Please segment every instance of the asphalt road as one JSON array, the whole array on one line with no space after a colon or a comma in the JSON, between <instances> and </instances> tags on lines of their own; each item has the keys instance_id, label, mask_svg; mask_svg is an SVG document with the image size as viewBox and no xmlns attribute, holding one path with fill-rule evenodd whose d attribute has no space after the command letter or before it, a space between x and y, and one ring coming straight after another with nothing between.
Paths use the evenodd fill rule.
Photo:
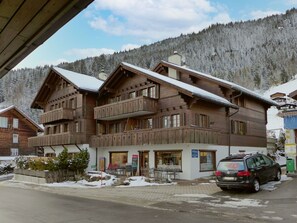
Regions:
<instances>
[{"instance_id":1,"label":"asphalt road","mask_svg":"<svg viewBox=\"0 0 297 223\"><path fill-rule=\"evenodd\" d=\"M76 197L53 194L45 192L28 189L4 187L0 187L0 223L67 223L69 222L74 223L78 222L83 223L113 223L117 222L126 223L144 223L148 222L161 223L193 222L197 223L202 222L207 223L209 222L214 223L225 222L224 220L209 216L205 216L195 213L176 212L171 210L163 210L155 208L145 208L95 200Z\"/></svg>"}]
</instances>

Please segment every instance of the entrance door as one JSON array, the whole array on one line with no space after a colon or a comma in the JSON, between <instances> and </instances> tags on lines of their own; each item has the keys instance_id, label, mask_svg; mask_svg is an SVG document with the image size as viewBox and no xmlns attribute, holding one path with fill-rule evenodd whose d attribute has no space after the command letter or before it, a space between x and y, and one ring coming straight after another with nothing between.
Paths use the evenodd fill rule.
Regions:
<instances>
[{"instance_id":1,"label":"entrance door","mask_svg":"<svg viewBox=\"0 0 297 223\"><path fill-rule=\"evenodd\" d=\"M140 175L143 176L148 176L149 174L149 152L147 151L139 151L139 162L140 168L139 166Z\"/></svg>"}]
</instances>

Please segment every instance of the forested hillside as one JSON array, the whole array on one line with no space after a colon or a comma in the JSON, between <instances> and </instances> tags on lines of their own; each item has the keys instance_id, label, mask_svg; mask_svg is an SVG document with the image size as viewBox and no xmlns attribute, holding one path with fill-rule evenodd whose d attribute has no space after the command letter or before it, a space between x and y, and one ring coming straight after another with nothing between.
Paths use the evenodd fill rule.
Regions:
<instances>
[{"instance_id":1,"label":"forested hillside","mask_svg":"<svg viewBox=\"0 0 297 223\"><path fill-rule=\"evenodd\" d=\"M161 60L167 60L168 56L176 51L183 56L184 63L190 68L228 80L235 82L250 89L261 90L266 90L271 86L280 84L286 82L297 73L297 9L292 9L285 14L273 16L253 21L230 23L226 25L216 24L198 33L194 33L164 40L129 51L115 53L112 55L101 55L76 61L72 63L65 63L58 65L66 69L95 76L103 69L108 74L122 61L128 62L146 68L152 68ZM30 110L31 103L43 81L48 71L49 66L32 69L23 69L13 70L0 80L0 102L7 104L14 104L37 121L38 111Z\"/></svg>"}]
</instances>

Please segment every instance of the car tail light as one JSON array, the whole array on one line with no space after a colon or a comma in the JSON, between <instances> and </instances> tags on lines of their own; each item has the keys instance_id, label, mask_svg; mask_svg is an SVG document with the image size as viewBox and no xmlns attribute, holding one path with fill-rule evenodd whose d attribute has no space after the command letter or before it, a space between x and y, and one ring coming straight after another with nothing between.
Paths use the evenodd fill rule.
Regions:
<instances>
[{"instance_id":1,"label":"car tail light","mask_svg":"<svg viewBox=\"0 0 297 223\"><path fill-rule=\"evenodd\" d=\"M248 171L239 171L237 174L238 177L244 177L249 176L252 174Z\"/></svg>"},{"instance_id":2,"label":"car tail light","mask_svg":"<svg viewBox=\"0 0 297 223\"><path fill-rule=\"evenodd\" d=\"M220 171L215 171L215 176L221 176L222 174L222 172Z\"/></svg>"}]
</instances>

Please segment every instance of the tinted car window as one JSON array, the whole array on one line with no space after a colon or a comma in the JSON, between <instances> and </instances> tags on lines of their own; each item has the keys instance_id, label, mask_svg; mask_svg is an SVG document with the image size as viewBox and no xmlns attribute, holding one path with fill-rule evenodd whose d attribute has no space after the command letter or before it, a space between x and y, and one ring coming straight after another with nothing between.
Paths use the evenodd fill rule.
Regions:
<instances>
[{"instance_id":1,"label":"tinted car window","mask_svg":"<svg viewBox=\"0 0 297 223\"><path fill-rule=\"evenodd\" d=\"M243 161L222 161L224 162L220 162L217 168L217 170L222 171L228 171L233 170L240 171L244 170L244 165Z\"/></svg>"},{"instance_id":2,"label":"tinted car window","mask_svg":"<svg viewBox=\"0 0 297 223\"><path fill-rule=\"evenodd\" d=\"M274 161L268 157L264 156L263 157L266 163L270 165L270 166L273 165Z\"/></svg>"},{"instance_id":3,"label":"tinted car window","mask_svg":"<svg viewBox=\"0 0 297 223\"><path fill-rule=\"evenodd\" d=\"M256 159L256 164L261 166L265 166L266 164L265 160L264 160L263 156L258 156L254 159Z\"/></svg>"},{"instance_id":4,"label":"tinted car window","mask_svg":"<svg viewBox=\"0 0 297 223\"><path fill-rule=\"evenodd\" d=\"M254 159L253 158L249 158L248 160L247 158L246 164L247 162L247 167L250 169L254 169L256 167L256 163Z\"/></svg>"}]
</instances>

